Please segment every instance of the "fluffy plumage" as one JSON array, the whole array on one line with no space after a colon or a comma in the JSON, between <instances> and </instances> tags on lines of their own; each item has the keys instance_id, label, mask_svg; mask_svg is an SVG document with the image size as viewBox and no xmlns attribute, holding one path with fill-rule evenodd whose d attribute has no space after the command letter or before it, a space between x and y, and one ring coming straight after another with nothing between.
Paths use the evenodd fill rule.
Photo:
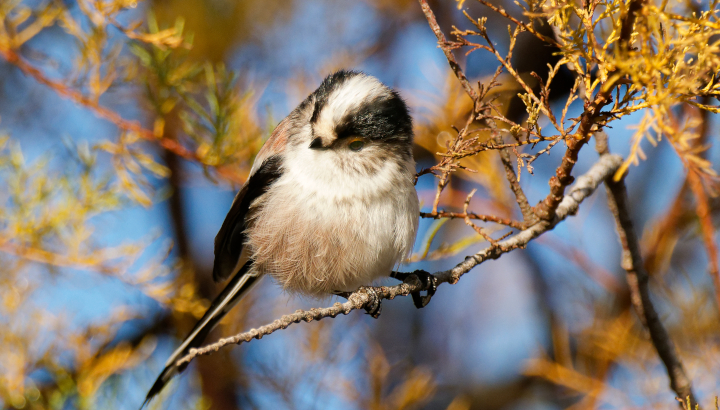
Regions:
<instances>
[{"instance_id":1,"label":"fluffy plumage","mask_svg":"<svg viewBox=\"0 0 720 410\"><path fill-rule=\"evenodd\" d=\"M218 281L235 276L181 346L173 353L164 370L148 394L146 403L179 371L174 362L199 344L256 279L268 273L288 292L320 297L338 291L351 291L378 278L388 276L394 267L411 252L417 228L419 207L413 182L415 166L412 156L412 123L406 105L397 93L370 76L357 72L341 71L327 77L317 89L280 123L257 155L248 180L236 197L216 239L213 277Z\"/></svg>"}]
</instances>

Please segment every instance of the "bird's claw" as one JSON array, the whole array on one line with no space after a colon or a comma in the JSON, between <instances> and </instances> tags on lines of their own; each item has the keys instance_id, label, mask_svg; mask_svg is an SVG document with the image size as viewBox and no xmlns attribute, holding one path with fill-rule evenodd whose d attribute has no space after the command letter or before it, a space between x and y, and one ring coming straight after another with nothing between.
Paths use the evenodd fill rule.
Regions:
<instances>
[{"instance_id":1,"label":"bird's claw","mask_svg":"<svg viewBox=\"0 0 720 410\"><path fill-rule=\"evenodd\" d=\"M368 314L372 317L376 319L380 316L381 310L382 310L381 299L376 290L372 287L366 287L366 294L370 297L370 301L364 308Z\"/></svg>"},{"instance_id":2,"label":"bird's claw","mask_svg":"<svg viewBox=\"0 0 720 410\"><path fill-rule=\"evenodd\" d=\"M370 301L366 305L364 308L368 315L369 315L376 319L379 317L382 309L381 300L376 290L372 287L362 287L358 290L363 290L364 288L366 294L370 297ZM348 299L352 292L336 291L332 294Z\"/></svg>"},{"instance_id":3,"label":"bird's claw","mask_svg":"<svg viewBox=\"0 0 720 410\"><path fill-rule=\"evenodd\" d=\"M437 278L428 272L423 270L417 270L413 272L392 272L391 277L395 278L404 282L408 278L413 275L417 276L426 292L426 293L423 297L420 292L411 293L415 307L419 309L425 307L429 303L437 288Z\"/></svg>"}]
</instances>

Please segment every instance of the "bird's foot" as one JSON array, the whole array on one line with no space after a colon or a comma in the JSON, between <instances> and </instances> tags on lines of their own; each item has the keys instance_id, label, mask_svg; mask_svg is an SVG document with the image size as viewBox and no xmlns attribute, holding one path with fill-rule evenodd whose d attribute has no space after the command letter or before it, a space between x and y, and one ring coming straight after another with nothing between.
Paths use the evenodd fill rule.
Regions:
<instances>
[{"instance_id":1,"label":"bird's foot","mask_svg":"<svg viewBox=\"0 0 720 410\"><path fill-rule=\"evenodd\" d=\"M419 309L425 307L429 303L437 288L437 279L434 275L422 270L417 270L413 272L392 272L390 276L404 282L412 275L416 275L423 285L424 290L426 291L426 295L422 296L420 292L411 293L415 307Z\"/></svg>"},{"instance_id":2,"label":"bird's foot","mask_svg":"<svg viewBox=\"0 0 720 410\"><path fill-rule=\"evenodd\" d=\"M370 297L370 301L364 308L367 313L374 318L377 319L380 315L382 307L381 303L381 299L374 287L362 287L357 290L364 290L366 294ZM334 291L333 294L344 298L348 299L353 292L340 291Z\"/></svg>"},{"instance_id":3,"label":"bird's foot","mask_svg":"<svg viewBox=\"0 0 720 410\"><path fill-rule=\"evenodd\" d=\"M378 294L376 289L372 287L363 287L366 293L370 298L369 302L364 308L369 315L374 318L377 319L380 315L382 308L381 302L381 298Z\"/></svg>"},{"instance_id":4,"label":"bird's foot","mask_svg":"<svg viewBox=\"0 0 720 410\"><path fill-rule=\"evenodd\" d=\"M332 294L343 298L348 299L352 292L340 291L333 291Z\"/></svg>"}]
</instances>

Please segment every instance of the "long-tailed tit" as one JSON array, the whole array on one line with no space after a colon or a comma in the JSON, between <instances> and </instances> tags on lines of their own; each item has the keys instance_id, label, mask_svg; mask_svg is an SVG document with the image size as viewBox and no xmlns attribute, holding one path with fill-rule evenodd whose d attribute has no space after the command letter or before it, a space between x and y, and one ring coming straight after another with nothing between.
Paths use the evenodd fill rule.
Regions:
<instances>
[{"instance_id":1,"label":"long-tailed tit","mask_svg":"<svg viewBox=\"0 0 720 410\"><path fill-rule=\"evenodd\" d=\"M147 395L146 403L161 390L173 375L185 368L176 366L177 360L199 345L222 318L261 277L268 274L288 292L318 297L352 291L377 279L390 275L394 267L411 253L418 225L419 206L414 184L415 164L412 154L412 121L405 103L398 94L373 77L359 72L340 71L327 77L322 84L280 123L258 153L247 181L237 195L215 241L214 280L220 281L233 277L166 364L165 368ZM433 278L426 278L429 296L424 300L413 294L416 306L423 307L434 290ZM401 280L403 274L394 274Z\"/></svg>"}]
</instances>

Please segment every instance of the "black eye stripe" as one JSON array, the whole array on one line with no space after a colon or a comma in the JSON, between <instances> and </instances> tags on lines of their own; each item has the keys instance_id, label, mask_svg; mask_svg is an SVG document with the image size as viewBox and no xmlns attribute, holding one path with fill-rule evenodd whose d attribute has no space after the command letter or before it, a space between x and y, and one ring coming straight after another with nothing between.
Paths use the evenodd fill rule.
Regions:
<instances>
[{"instance_id":1,"label":"black eye stripe","mask_svg":"<svg viewBox=\"0 0 720 410\"><path fill-rule=\"evenodd\" d=\"M349 137L359 136L374 141L391 141L403 143L411 143L413 138L412 121L406 104L397 92L382 85L381 92L374 94L374 98L370 98L359 101L359 105L349 112L344 113L343 118L334 125L335 136L339 141ZM355 77L366 75L359 72L342 70L328 76L313 93L301 103L296 110L298 117L302 112L302 120L309 118L311 124L317 123L321 112L328 107L329 100L334 92L346 86L348 81ZM318 149L329 147L322 146L322 141L313 142L310 147ZM330 134L325 138L332 138ZM326 139L325 143L330 144Z\"/></svg>"},{"instance_id":2,"label":"black eye stripe","mask_svg":"<svg viewBox=\"0 0 720 410\"><path fill-rule=\"evenodd\" d=\"M309 147L311 149L320 149L324 148L322 139L319 137L317 137L313 139Z\"/></svg>"},{"instance_id":3,"label":"black eye stripe","mask_svg":"<svg viewBox=\"0 0 720 410\"><path fill-rule=\"evenodd\" d=\"M341 121L336 124L335 131L338 139L359 136L374 140L404 139L411 140L412 136L412 121L405 103L396 92L390 90L388 94L384 94L370 101L365 102L351 112L347 113Z\"/></svg>"}]
</instances>

